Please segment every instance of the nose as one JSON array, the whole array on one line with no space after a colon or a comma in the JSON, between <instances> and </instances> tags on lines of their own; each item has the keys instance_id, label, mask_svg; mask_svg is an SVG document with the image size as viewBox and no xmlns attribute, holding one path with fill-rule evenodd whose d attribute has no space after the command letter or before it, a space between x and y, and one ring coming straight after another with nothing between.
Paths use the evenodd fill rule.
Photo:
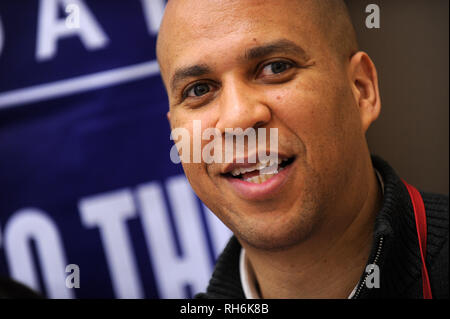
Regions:
<instances>
[{"instance_id":1,"label":"nose","mask_svg":"<svg viewBox=\"0 0 450 319\"><path fill-rule=\"evenodd\" d=\"M226 128L231 128L233 129L240 128L244 130L248 128L257 128L263 126L269 122L272 116L269 106L265 103L262 95L258 90L258 88L254 88L247 84L235 79L230 79L223 83L220 99L219 117L216 126L223 134Z\"/></svg>"}]
</instances>

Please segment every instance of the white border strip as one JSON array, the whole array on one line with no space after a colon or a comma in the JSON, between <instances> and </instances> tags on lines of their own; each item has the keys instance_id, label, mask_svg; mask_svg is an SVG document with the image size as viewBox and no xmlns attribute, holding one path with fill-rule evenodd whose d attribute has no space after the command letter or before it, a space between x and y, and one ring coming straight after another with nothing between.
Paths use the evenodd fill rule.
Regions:
<instances>
[{"instance_id":1,"label":"white border strip","mask_svg":"<svg viewBox=\"0 0 450 319\"><path fill-rule=\"evenodd\" d=\"M146 62L134 65L96 73L40 85L10 91L0 94L0 109L16 106L20 106L27 103L33 103L54 98L56 98L87 91L104 88L110 86L132 81L159 74L159 68L156 60Z\"/></svg>"}]
</instances>

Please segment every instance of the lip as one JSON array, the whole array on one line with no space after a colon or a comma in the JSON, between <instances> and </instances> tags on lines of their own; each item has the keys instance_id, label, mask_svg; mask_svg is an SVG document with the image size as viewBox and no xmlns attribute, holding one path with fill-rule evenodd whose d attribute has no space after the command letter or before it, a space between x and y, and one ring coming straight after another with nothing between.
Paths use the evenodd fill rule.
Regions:
<instances>
[{"instance_id":1,"label":"lip","mask_svg":"<svg viewBox=\"0 0 450 319\"><path fill-rule=\"evenodd\" d=\"M245 200L253 201L269 199L278 193L279 191L288 180L294 165L296 161L293 161L290 165L286 166L283 170L271 178L260 184L253 183L229 176L224 176L227 182L231 187L234 193L239 197Z\"/></svg>"}]
</instances>

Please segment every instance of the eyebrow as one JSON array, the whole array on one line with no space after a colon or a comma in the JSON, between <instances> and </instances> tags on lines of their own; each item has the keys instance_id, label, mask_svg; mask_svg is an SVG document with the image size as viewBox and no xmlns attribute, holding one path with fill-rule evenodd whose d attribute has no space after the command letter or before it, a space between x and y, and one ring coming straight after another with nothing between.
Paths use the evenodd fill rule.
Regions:
<instances>
[{"instance_id":1,"label":"eyebrow","mask_svg":"<svg viewBox=\"0 0 450 319\"><path fill-rule=\"evenodd\" d=\"M276 41L272 42L246 50L244 57L245 60L251 60L260 59L265 57L271 55L279 53L286 53L300 56L303 60L309 60L308 56L303 48L295 43L289 40L281 39Z\"/></svg>"},{"instance_id":2,"label":"eyebrow","mask_svg":"<svg viewBox=\"0 0 450 319\"><path fill-rule=\"evenodd\" d=\"M257 60L275 54L285 53L299 56L302 60L306 61L310 59L309 57L303 48L291 41L286 39L282 39L251 48L246 51L241 59L245 61ZM186 67L182 67L176 70L171 80L171 87L172 91L175 91L180 83L187 78L204 76L204 75L212 73L211 68L205 64L194 65Z\"/></svg>"},{"instance_id":3,"label":"eyebrow","mask_svg":"<svg viewBox=\"0 0 450 319\"><path fill-rule=\"evenodd\" d=\"M197 77L205 75L211 73L211 70L208 65L202 64L198 65L197 65L181 68L177 70L172 78L171 83L171 87L173 91L177 88L179 82L180 82L187 78L193 77Z\"/></svg>"}]
</instances>

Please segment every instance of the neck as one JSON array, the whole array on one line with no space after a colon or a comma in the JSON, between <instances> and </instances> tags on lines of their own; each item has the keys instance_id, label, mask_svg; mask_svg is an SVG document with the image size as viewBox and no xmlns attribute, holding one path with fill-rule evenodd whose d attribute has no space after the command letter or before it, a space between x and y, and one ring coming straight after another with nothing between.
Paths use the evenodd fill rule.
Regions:
<instances>
[{"instance_id":1,"label":"neck","mask_svg":"<svg viewBox=\"0 0 450 319\"><path fill-rule=\"evenodd\" d=\"M246 250L246 262L251 275L258 282L261 298L293 298L297 299L310 298L347 298L358 282L365 269L372 244L373 227L376 214L380 208L382 197L381 188L371 164L367 172L367 178L361 179L366 182L364 186L360 185L356 189L360 194L364 193L357 207L352 213L341 211L346 216L340 220L330 218L328 222L322 223L308 239L291 248L281 251L262 251L241 243ZM335 209L334 216L344 216L337 214Z\"/></svg>"}]
</instances>

